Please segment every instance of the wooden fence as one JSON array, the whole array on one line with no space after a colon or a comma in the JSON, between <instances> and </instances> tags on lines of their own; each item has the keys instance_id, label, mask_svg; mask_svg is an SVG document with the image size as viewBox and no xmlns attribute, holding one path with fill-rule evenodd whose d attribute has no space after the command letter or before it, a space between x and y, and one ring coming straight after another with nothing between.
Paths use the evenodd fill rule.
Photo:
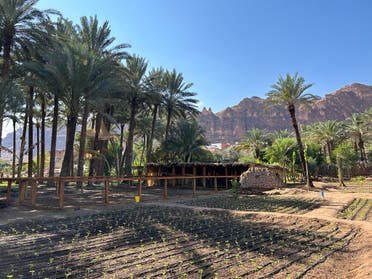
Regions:
<instances>
[{"instance_id":1,"label":"wooden fence","mask_svg":"<svg viewBox=\"0 0 372 279\"><path fill-rule=\"evenodd\" d=\"M186 176L158 176L118 177L46 177L42 178L38 177L30 178L3 178L2 181L7 181L6 200L8 206L11 202L11 191L13 184L18 184L18 205L25 205L25 199L27 190L29 189L31 194L30 200L32 208L37 208L38 186L45 184L51 184L55 186L56 193L54 194L58 196L58 209L64 209L65 191L65 185L72 182L79 183L103 183L104 186L102 196L102 203L96 203L93 205L110 205L110 187L112 182L129 183L129 184L134 183L137 185L137 195L141 200L144 184L144 182L149 181L155 182L162 187L162 198L167 200L170 181L175 188L175 180L192 181L192 196L196 196L197 192L197 180L201 180L203 189L206 189L207 180L213 180L213 192L217 192L220 185L217 184L222 182L225 189L229 189L231 179L235 179L239 177L238 175L220 175L204 176L188 175ZM84 190L82 186L81 190L82 194Z\"/></svg>"}]
</instances>

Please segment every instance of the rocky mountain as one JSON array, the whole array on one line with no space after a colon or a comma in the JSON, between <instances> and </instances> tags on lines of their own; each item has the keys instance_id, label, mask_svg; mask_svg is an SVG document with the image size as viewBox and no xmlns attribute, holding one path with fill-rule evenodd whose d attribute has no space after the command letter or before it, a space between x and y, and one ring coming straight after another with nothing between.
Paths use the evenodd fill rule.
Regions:
<instances>
[{"instance_id":1,"label":"rocky mountain","mask_svg":"<svg viewBox=\"0 0 372 279\"><path fill-rule=\"evenodd\" d=\"M238 105L231 107L217 113L214 113L209 109L204 108L199 116L199 122L206 132L207 139L211 142L234 142L240 140L246 136L249 130L253 128L267 129L269 131L273 131L283 129L292 129L289 114L284 106L275 106L267 107L264 102L264 99L257 97L243 99ZM320 99L314 101L312 108L298 107L296 114L299 124L308 124L330 119L335 120L343 120L349 117L355 112L362 112L372 106L372 86L357 83L353 83L342 88Z\"/></svg>"}]
</instances>

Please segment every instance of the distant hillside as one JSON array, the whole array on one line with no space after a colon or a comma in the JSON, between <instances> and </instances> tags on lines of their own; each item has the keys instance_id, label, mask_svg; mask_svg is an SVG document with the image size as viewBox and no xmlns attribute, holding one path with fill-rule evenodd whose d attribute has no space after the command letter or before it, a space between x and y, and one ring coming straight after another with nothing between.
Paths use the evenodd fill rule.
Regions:
<instances>
[{"instance_id":1,"label":"distant hillside","mask_svg":"<svg viewBox=\"0 0 372 279\"><path fill-rule=\"evenodd\" d=\"M288 111L283 106L277 106L266 108L264 104L264 99L257 97L243 99L237 106L229 107L222 111L214 114L211 110L203 109L199 117L200 124L205 129L207 138L211 142L232 142L240 140L246 136L248 131L253 128L266 129L270 131L278 130L287 128L292 129ZM314 101L314 106L310 109L305 109L301 107L297 110L297 117L300 124L308 124L329 119L338 120L343 120L349 117L355 112L362 112L372 106L372 86L365 85L357 83L353 83L325 96L324 98Z\"/></svg>"}]
</instances>

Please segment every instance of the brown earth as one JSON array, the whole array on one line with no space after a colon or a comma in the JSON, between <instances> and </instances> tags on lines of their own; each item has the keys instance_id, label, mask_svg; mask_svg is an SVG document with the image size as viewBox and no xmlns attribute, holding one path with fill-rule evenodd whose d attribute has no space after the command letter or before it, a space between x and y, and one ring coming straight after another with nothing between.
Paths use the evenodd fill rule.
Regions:
<instances>
[{"instance_id":1,"label":"brown earth","mask_svg":"<svg viewBox=\"0 0 372 279\"><path fill-rule=\"evenodd\" d=\"M324 205L303 215L290 214L270 212L256 212L230 211L236 214L257 214L261 218L265 216L268 220L279 217L283 222L294 220L300 225L305 224L309 218L324 220L336 223L345 223L359 229L359 233L343 251L337 252L330 257L323 263L310 270L305 276L305 278L372 278L372 222L360 221L353 221L337 218L337 213L355 198L365 198L372 199L372 192L368 193L347 193L339 191L336 183L326 183L316 182L316 189L312 191L308 191L303 187L297 187L271 191L267 194L278 194L285 196L311 198L320 198L320 191L324 191L325 195L325 201ZM123 209L128 205L122 205L100 206L82 208L78 210L71 208L60 210L31 210L27 207L10 207L0 210L0 225L11 223L17 223L34 219L55 219L76 216L88 215L105 211L109 211L115 209ZM179 207L190 207L175 202L174 198L166 201L150 202L144 202L143 205L149 205L153 204L166 206ZM196 210L206 209L204 208L192 207ZM210 209L213 210L225 210L223 209Z\"/></svg>"}]
</instances>

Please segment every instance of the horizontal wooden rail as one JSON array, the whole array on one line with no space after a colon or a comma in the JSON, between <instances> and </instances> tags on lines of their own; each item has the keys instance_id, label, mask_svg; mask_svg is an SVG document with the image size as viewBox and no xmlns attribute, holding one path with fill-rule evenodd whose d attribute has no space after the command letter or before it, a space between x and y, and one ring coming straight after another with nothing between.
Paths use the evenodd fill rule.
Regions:
<instances>
[{"instance_id":1,"label":"horizontal wooden rail","mask_svg":"<svg viewBox=\"0 0 372 279\"><path fill-rule=\"evenodd\" d=\"M2 178L0 181L5 181L8 183L6 197L7 203L10 204L12 183L17 184L19 188L18 195L18 204L22 205L24 203L28 186L31 186L31 206L36 208L37 190L39 184L52 182L56 186L56 190L58 195L58 206L61 210L64 206L65 183L72 182L95 183L100 182L104 183L103 204L107 205L110 203L109 200L110 182L118 181L122 182L126 181L131 182L138 182L137 187L137 194L141 199L142 191L143 181L149 180L154 181L164 181L163 190L163 198L168 199L168 181L183 180L187 179L192 181L192 195L195 196L197 189L197 179L203 179L203 186L205 189L205 180L208 179L213 180L214 191L218 192L218 179L225 179L226 190L228 187L228 179L237 179L240 175L183 175L181 176L126 176L114 177L110 176L94 177L78 177L74 176L66 177L35 177L27 178L23 177L19 178Z\"/></svg>"}]
</instances>

